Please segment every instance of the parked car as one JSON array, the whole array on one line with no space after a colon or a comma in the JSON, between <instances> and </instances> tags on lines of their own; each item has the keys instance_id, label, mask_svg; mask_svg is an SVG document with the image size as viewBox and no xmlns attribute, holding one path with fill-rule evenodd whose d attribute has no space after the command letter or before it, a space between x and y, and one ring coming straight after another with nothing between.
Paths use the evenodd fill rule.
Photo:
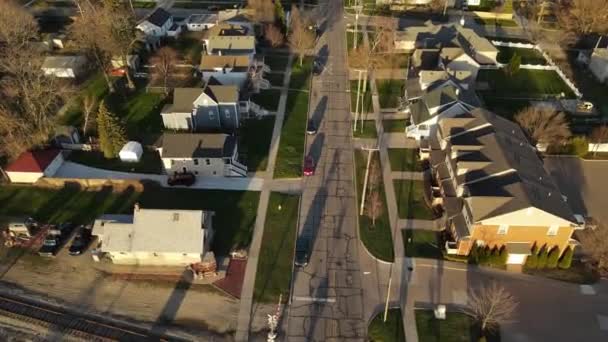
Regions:
<instances>
[{"instance_id":1,"label":"parked car","mask_svg":"<svg viewBox=\"0 0 608 342\"><path fill-rule=\"evenodd\" d=\"M183 172L179 173L177 172L170 176L167 181L169 186L192 186L196 181L196 177L194 173L190 172Z\"/></svg>"},{"instance_id":2,"label":"parked car","mask_svg":"<svg viewBox=\"0 0 608 342\"><path fill-rule=\"evenodd\" d=\"M323 70L323 66L320 60L319 59L315 59L313 62L313 74L316 76L321 74Z\"/></svg>"},{"instance_id":3,"label":"parked car","mask_svg":"<svg viewBox=\"0 0 608 342\"><path fill-rule=\"evenodd\" d=\"M311 156L307 156L304 161L304 163L303 172L304 176L310 176L314 175L315 169L315 162L313 157Z\"/></svg>"},{"instance_id":4,"label":"parked car","mask_svg":"<svg viewBox=\"0 0 608 342\"><path fill-rule=\"evenodd\" d=\"M53 233L49 233L45 238L43 244L37 253L41 256L48 257L54 257L58 252L60 248L60 244L61 240L60 235Z\"/></svg>"},{"instance_id":5,"label":"parked car","mask_svg":"<svg viewBox=\"0 0 608 342\"><path fill-rule=\"evenodd\" d=\"M69 249L69 254L74 256L84 253L90 244L92 239L91 228L84 226L80 226L78 231Z\"/></svg>"},{"instance_id":6,"label":"parked car","mask_svg":"<svg viewBox=\"0 0 608 342\"><path fill-rule=\"evenodd\" d=\"M317 133L317 126L314 120L313 119L309 119L308 121L306 133L310 135L313 135Z\"/></svg>"},{"instance_id":7,"label":"parked car","mask_svg":"<svg viewBox=\"0 0 608 342\"><path fill-rule=\"evenodd\" d=\"M299 237L296 243L296 247L295 258L294 262L295 266L303 268L307 266L309 262L310 254L310 239L307 237Z\"/></svg>"}]
</instances>

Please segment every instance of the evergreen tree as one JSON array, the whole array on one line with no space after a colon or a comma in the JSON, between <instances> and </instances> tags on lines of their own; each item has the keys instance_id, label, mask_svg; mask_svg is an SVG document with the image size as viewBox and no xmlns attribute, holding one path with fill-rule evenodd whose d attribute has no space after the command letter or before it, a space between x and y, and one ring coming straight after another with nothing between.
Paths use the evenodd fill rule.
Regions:
<instances>
[{"instance_id":1,"label":"evergreen tree","mask_svg":"<svg viewBox=\"0 0 608 342\"><path fill-rule=\"evenodd\" d=\"M471 264L478 264L479 260L479 248L477 245L473 245L469 253L468 259L468 263Z\"/></svg>"},{"instance_id":2,"label":"evergreen tree","mask_svg":"<svg viewBox=\"0 0 608 342\"><path fill-rule=\"evenodd\" d=\"M102 101L99 106L97 117L98 131L100 147L106 158L116 158L121 149L127 141L125 130L118 118L108 110L104 102Z\"/></svg>"},{"instance_id":3,"label":"evergreen tree","mask_svg":"<svg viewBox=\"0 0 608 342\"><path fill-rule=\"evenodd\" d=\"M275 21L282 30L284 30L286 26L286 20L285 13L284 9L280 0L275 0L274 3Z\"/></svg>"},{"instance_id":4,"label":"evergreen tree","mask_svg":"<svg viewBox=\"0 0 608 342\"><path fill-rule=\"evenodd\" d=\"M569 246L567 246L559 262L558 267L561 269L566 269L570 268L572 262L573 254L573 249Z\"/></svg>"},{"instance_id":5,"label":"evergreen tree","mask_svg":"<svg viewBox=\"0 0 608 342\"><path fill-rule=\"evenodd\" d=\"M531 250L531 254L527 257L525 266L530 269L536 269L538 266L538 245L534 244Z\"/></svg>"},{"instance_id":6,"label":"evergreen tree","mask_svg":"<svg viewBox=\"0 0 608 342\"><path fill-rule=\"evenodd\" d=\"M494 246L491 250L489 259L489 263L492 265L497 266L495 265L500 265L500 252L498 247L496 246Z\"/></svg>"},{"instance_id":7,"label":"evergreen tree","mask_svg":"<svg viewBox=\"0 0 608 342\"><path fill-rule=\"evenodd\" d=\"M544 269L547 265L548 255L548 251L546 245L543 245L540 250L539 254L538 255L538 263L537 268L540 269Z\"/></svg>"},{"instance_id":8,"label":"evergreen tree","mask_svg":"<svg viewBox=\"0 0 608 342\"><path fill-rule=\"evenodd\" d=\"M560 251L558 246L554 246L550 251L548 255L547 264L547 268L552 269L556 268L559 260L560 255Z\"/></svg>"},{"instance_id":9,"label":"evergreen tree","mask_svg":"<svg viewBox=\"0 0 608 342\"><path fill-rule=\"evenodd\" d=\"M499 265L506 265L506 264L508 257L508 253L505 246L504 245L500 247L498 261Z\"/></svg>"}]
</instances>

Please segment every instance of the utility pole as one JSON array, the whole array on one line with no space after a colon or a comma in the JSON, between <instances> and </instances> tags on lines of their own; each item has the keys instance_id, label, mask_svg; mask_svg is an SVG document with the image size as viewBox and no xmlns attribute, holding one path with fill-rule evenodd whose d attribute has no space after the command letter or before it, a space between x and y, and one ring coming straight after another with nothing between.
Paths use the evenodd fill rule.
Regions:
<instances>
[{"instance_id":1,"label":"utility pole","mask_svg":"<svg viewBox=\"0 0 608 342\"><path fill-rule=\"evenodd\" d=\"M364 150L368 151L368 156L366 169L362 194L360 209L360 215L363 215L365 205L365 201L367 189L367 185L369 176L369 168L370 168L372 152L377 151L379 151L379 146L380 144L378 140L378 146L374 147L363 147L362 150Z\"/></svg>"},{"instance_id":2,"label":"utility pole","mask_svg":"<svg viewBox=\"0 0 608 342\"><path fill-rule=\"evenodd\" d=\"M392 280L392 269L391 270L391 274L389 278L387 293L386 297L385 308L384 313L383 322L386 322L387 318L389 305L390 295ZM392 268L392 264L391 267Z\"/></svg>"},{"instance_id":3,"label":"utility pole","mask_svg":"<svg viewBox=\"0 0 608 342\"><path fill-rule=\"evenodd\" d=\"M363 7L362 5L358 5L358 1L356 0L355 11L356 11L355 16L355 26L353 38L353 50L356 50L357 48L358 32L358 23L359 17L362 11Z\"/></svg>"},{"instance_id":4,"label":"utility pole","mask_svg":"<svg viewBox=\"0 0 608 342\"><path fill-rule=\"evenodd\" d=\"M363 85L363 90L360 95L361 99L360 114L357 115L357 119L363 118L362 117L362 116L365 106L365 94L367 90L367 81L368 75L367 70L364 70ZM363 124L361 124L360 127L360 131L363 132Z\"/></svg>"},{"instance_id":5,"label":"utility pole","mask_svg":"<svg viewBox=\"0 0 608 342\"><path fill-rule=\"evenodd\" d=\"M356 131L357 127L357 124L359 116L359 106L361 95L361 91L362 73L366 73L366 70L360 69L356 69L354 70L358 72L358 79L357 94L356 101L355 116L355 120L354 124L353 131ZM365 93L365 89L364 87L364 91Z\"/></svg>"}]
</instances>

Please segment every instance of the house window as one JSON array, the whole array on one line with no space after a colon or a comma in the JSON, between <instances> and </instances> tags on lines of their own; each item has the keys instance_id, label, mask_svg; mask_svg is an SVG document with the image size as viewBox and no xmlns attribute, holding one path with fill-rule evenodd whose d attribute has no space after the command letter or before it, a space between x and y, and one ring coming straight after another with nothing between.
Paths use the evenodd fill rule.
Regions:
<instances>
[{"instance_id":1,"label":"house window","mask_svg":"<svg viewBox=\"0 0 608 342\"><path fill-rule=\"evenodd\" d=\"M558 232L559 228L559 226L557 225L551 225L547 233L548 236L556 236Z\"/></svg>"},{"instance_id":2,"label":"house window","mask_svg":"<svg viewBox=\"0 0 608 342\"><path fill-rule=\"evenodd\" d=\"M210 165L210 159L205 159L205 161L206 165Z\"/></svg>"},{"instance_id":3,"label":"house window","mask_svg":"<svg viewBox=\"0 0 608 342\"><path fill-rule=\"evenodd\" d=\"M194 166L195 165L199 165L199 160L197 159L193 159Z\"/></svg>"},{"instance_id":4,"label":"house window","mask_svg":"<svg viewBox=\"0 0 608 342\"><path fill-rule=\"evenodd\" d=\"M497 234L500 235L506 235L508 231L509 225L501 224L498 228Z\"/></svg>"}]
</instances>

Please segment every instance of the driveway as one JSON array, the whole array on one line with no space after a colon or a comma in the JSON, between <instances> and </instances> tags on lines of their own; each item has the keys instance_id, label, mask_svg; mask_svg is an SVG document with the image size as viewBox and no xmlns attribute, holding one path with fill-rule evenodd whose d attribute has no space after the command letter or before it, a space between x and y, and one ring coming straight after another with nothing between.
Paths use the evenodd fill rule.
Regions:
<instances>
[{"instance_id":1,"label":"driveway","mask_svg":"<svg viewBox=\"0 0 608 342\"><path fill-rule=\"evenodd\" d=\"M546 157L544 161L545 167L558 185L562 193L568 197L568 201L574 212L575 213L591 216L602 222L608 222L608 196L606 196L606 190L608 187L608 161L587 161L574 157Z\"/></svg>"}]
</instances>

